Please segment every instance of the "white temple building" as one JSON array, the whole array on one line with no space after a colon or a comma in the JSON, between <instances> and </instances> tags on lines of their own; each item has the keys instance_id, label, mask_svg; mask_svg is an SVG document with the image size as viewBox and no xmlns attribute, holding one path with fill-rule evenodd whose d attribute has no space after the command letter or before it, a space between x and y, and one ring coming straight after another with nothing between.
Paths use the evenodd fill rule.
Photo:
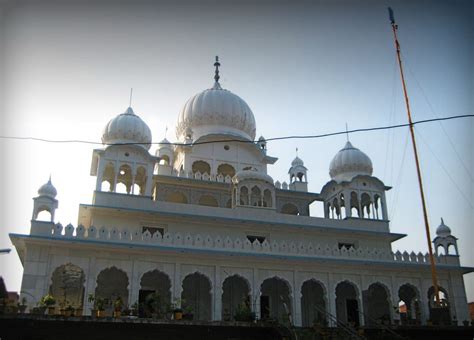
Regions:
<instances>
[{"instance_id":1,"label":"white temple building","mask_svg":"<svg viewBox=\"0 0 474 340\"><path fill-rule=\"evenodd\" d=\"M407 236L390 232L385 192L391 188L374 176L371 159L349 142L335 155L329 167L329 180L318 193L308 192L308 170L298 156L290 163L288 182L273 181L266 169L277 161L271 154L264 137L256 138L257 127L254 115L245 101L219 84L218 62L216 62L215 85L189 98L178 117L175 144L163 139L156 150L152 150L152 130L131 108L111 119L105 126L102 136L103 148L93 150L90 175L97 177L92 204L80 204L77 225L63 226L55 221L57 191L50 180L40 188L35 196L30 235L9 234L24 267L21 291L32 308L49 291L61 304L66 302L90 314L89 294L106 298L120 297L129 305L142 300L150 292L157 291L168 304L181 301L193 311L195 320L232 320L239 304L246 300L259 318L288 319L296 326L308 326L331 315L341 321L364 325L382 319L399 320L398 306L405 303L407 311L401 317L424 323L433 316L434 296L428 255L414 252L392 252L392 242ZM451 318L469 319L463 275L474 270L460 265L456 238L442 221L433 240L441 296ZM309 206L313 203L324 205L324 217L310 217ZM47 221L37 219L43 210L51 216Z\"/></svg>"}]
</instances>

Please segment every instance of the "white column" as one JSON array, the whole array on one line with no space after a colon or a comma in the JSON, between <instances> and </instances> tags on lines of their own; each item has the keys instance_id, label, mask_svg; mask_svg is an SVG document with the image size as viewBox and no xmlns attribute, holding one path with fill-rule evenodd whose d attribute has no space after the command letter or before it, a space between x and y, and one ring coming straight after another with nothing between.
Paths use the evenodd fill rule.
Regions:
<instances>
[{"instance_id":1,"label":"white column","mask_svg":"<svg viewBox=\"0 0 474 340\"><path fill-rule=\"evenodd\" d=\"M132 261L132 266L130 282L129 291L129 298L128 305L129 307L135 303L136 301L137 303L139 298L140 282L140 274L137 269L136 261Z\"/></svg>"},{"instance_id":2,"label":"white column","mask_svg":"<svg viewBox=\"0 0 474 340\"><path fill-rule=\"evenodd\" d=\"M214 285L214 307L213 320L221 320L222 318L222 288L220 270L220 266L215 266Z\"/></svg>"},{"instance_id":3,"label":"white column","mask_svg":"<svg viewBox=\"0 0 474 340\"><path fill-rule=\"evenodd\" d=\"M252 308L256 315L259 320L260 317L260 287L258 287L258 269L254 267L253 271L252 292Z\"/></svg>"},{"instance_id":4,"label":"white column","mask_svg":"<svg viewBox=\"0 0 474 340\"><path fill-rule=\"evenodd\" d=\"M295 326L297 326L301 327L302 323L301 306L301 296L302 298L301 290L298 284L297 283L297 279L298 273L295 269L293 272L293 304L292 302L293 308L292 314L293 316L293 322Z\"/></svg>"},{"instance_id":5,"label":"white column","mask_svg":"<svg viewBox=\"0 0 474 340\"><path fill-rule=\"evenodd\" d=\"M175 266L174 278L173 287L172 292L173 290L173 295L172 300L179 299L180 301L181 297L182 289L181 276L181 272L180 263L176 263Z\"/></svg>"},{"instance_id":6,"label":"white column","mask_svg":"<svg viewBox=\"0 0 474 340\"><path fill-rule=\"evenodd\" d=\"M103 161L99 155L98 157L98 163L97 176L96 187L96 191L100 191L103 178L103 176L105 165L105 160Z\"/></svg>"}]
</instances>

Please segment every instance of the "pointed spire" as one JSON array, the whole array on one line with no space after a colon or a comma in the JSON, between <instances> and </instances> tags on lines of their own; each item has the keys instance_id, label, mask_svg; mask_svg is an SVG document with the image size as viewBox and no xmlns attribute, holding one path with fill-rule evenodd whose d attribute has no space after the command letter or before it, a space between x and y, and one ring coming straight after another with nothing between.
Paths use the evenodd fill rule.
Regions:
<instances>
[{"instance_id":1,"label":"pointed spire","mask_svg":"<svg viewBox=\"0 0 474 340\"><path fill-rule=\"evenodd\" d=\"M214 78L216 83L218 83L220 78L219 73L219 68L221 65L219 62L219 58L217 55L215 58L215 64L214 62L215 70L215 74Z\"/></svg>"},{"instance_id":2,"label":"pointed spire","mask_svg":"<svg viewBox=\"0 0 474 340\"><path fill-rule=\"evenodd\" d=\"M298 157L298 147L296 147L296 157Z\"/></svg>"},{"instance_id":3,"label":"pointed spire","mask_svg":"<svg viewBox=\"0 0 474 340\"><path fill-rule=\"evenodd\" d=\"M444 221L442 217L441 218L441 225L444 225Z\"/></svg>"},{"instance_id":4,"label":"pointed spire","mask_svg":"<svg viewBox=\"0 0 474 340\"><path fill-rule=\"evenodd\" d=\"M349 142L349 138L348 127L347 121L345 124L346 128L346 136L347 142Z\"/></svg>"},{"instance_id":5,"label":"pointed spire","mask_svg":"<svg viewBox=\"0 0 474 340\"><path fill-rule=\"evenodd\" d=\"M133 92L133 88L131 88L130 91L129 106L130 108L132 105L132 100Z\"/></svg>"},{"instance_id":6,"label":"pointed spire","mask_svg":"<svg viewBox=\"0 0 474 340\"><path fill-rule=\"evenodd\" d=\"M50 172L48 183L51 184L52 183L51 180L51 174Z\"/></svg>"}]
</instances>

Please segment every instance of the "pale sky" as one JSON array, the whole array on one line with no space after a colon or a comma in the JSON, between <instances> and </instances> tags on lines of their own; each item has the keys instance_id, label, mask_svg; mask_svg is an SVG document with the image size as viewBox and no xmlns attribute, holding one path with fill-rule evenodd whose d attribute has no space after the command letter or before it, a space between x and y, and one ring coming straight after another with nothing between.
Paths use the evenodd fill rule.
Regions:
<instances>
[{"instance_id":1,"label":"pale sky","mask_svg":"<svg viewBox=\"0 0 474 340\"><path fill-rule=\"evenodd\" d=\"M212 85L214 56L219 55L221 63L221 85L244 99L252 109L257 123L257 136L274 137L294 135L312 135L345 130L345 123L352 129L407 123L387 6L395 10L414 120L474 113L473 66L473 6L471 1L327 1L311 2L262 1L258 6L246 1L169 2L113 1L80 2L69 0L56 2L36 1L6 1L0 13L0 135L5 136L34 137L50 139L100 141L102 130L109 120L128 107L130 87L134 89L132 109L151 127L154 142L161 141L168 126L167 138L175 142L174 130L178 115L188 98ZM58 192L57 222L77 224L78 204L91 202L95 181L89 174L93 145L72 143L68 144L0 139L2 162L0 169L1 181L0 248L13 248L7 233L29 233L33 202L39 188L51 175ZM473 188L474 168L473 138L474 118L417 125L416 130L433 237L442 216L458 240L462 265L474 267L474 239L472 229L474 198ZM427 251L427 247L411 144L406 144L408 128L394 130L350 134L350 141L372 159L375 176L394 188L387 193L391 231L409 235L393 244L393 250ZM297 148L307 167L310 192L318 192L329 179L328 169L331 158L344 146L346 135L336 137L269 142L268 153L280 159L268 172L275 180L288 181L287 171ZM9 290L20 290L22 270L16 251L0 256L0 272ZM465 282L469 301L474 301L474 274ZM321 208L313 207L313 215L321 217Z\"/></svg>"}]
</instances>

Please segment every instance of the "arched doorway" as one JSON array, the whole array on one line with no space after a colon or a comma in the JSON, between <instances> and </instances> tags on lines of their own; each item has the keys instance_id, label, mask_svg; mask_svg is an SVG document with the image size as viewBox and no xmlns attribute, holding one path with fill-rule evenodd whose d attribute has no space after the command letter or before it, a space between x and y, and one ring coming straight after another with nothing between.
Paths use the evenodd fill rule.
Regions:
<instances>
[{"instance_id":1,"label":"arched doorway","mask_svg":"<svg viewBox=\"0 0 474 340\"><path fill-rule=\"evenodd\" d=\"M234 320L235 315L240 305L244 304L250 308L250 291L248 283L244 278L238 275L233 275L225 279L223 283L222 306L222 319L225 321Z\"/></svg>"},{"instance_id":2,"label":"arched doorway","mask_svg":"<svg viewBox=\"0 0 474 340\"><path fill-rule=\"evenodd\" d=\"M438 285L439 293L439 304L436 303L435 290L433 286L428 290L429 314L431 319L435 325L441 324L448 325L451 323L450 309L450 305L448 295L446 290L442 287Z\"/></svg>"},{"instance_id":3,"label":"arched doorway","mask_svg":"<svg viewBox=\"0 0 474 340\"><path fill-rule=\"evenodd\" d=\"M167 312L168 307L171 303L171 282L168 275L158 270L153 270L148 272L147 272L142 276L140 284L139 299L139 305L147 307L148 308L140 308L140 315L149 316L153 312L146 306L147 296L153 293L157 293L160 299L159 304L159 311L152 311L162 316Z\"/></svg>"},{"instance_id":4,"label":"arched doorway","mask_svg":"<svg viewBox=\"0 0 474 340\"><path fill-rule=\"evenodd\" d=\"M49 292L55 298L57 306L66 307L70 305L75 309L79 309L82 310L83 306L84 296L85 288L84 290L85 275L83 270L79 267L71 263L67 263L56 268L52 274Z\"/></svg>"},{"instance_id":5,"label":"arched doorway","mask_svg":"<svg viewBox=\"0 0 474 340\"><path fill-rule=\"evenodd\" d=\"M399 309L400 317L402 324L412 324L419 323L421 319L421 314L419 302L419 294L416 288L412 285L407 283L403 285L399 288L398 294L399 298Z\"/></svg>"},{"instance_id":6,"label":"arched doorway","mask_svg":"<svg viewBox=\"0 0 474 340\"><path fill-rule=\"evenodd\" d=\"M317 281L313 280L308 280L303 283L301 290L302 295L301 300L302 324L303 327L310 327L316 323L325 324L327 319L325 314L326 308L325 293L323 285Z\"/></svg>"},{"instance_id":7,"label":"arched doorway","mask_svg":"<svg viewBox=\"0 0 474 340\"><path fill-rule=\"evenodd\" d=\"M336 288L336 314L338 321L355 325L357 328L360 324L359 311L358 292L356 286L352 283L348 281L343 281L338 284Z\"/></svg>"},{"instance_id":8,"label":"arched doorway","mask_svg":"<svg viewBox=\"0 0 474 340\"><path fill-rule=\"evenodd\" d=\"M106 310L110 312L112 311L113 302L119 298L123 301L124 304L128 305L128 288L129 280L127 274L123 271L115 267L111 267L105 269L100 272L97 278L97 286L95 290L95 294L96 298L101 298L106 300L108 308Z\"/></svg>"},{"instance_id":9,"label":"arched doorway","mask_svg":"<svg viewBox=\"0 0 474 340\"><path fill-rule=\"evenodd\" d=\"M185 312L188 311L192 313L195 320L212 320L211 295L211 284L209 279L201 273L188 274L184 279L182 285L183 290L181 295L182 301L182 306Z\"/></svg>"},{"instance_id":10,"label":"arched doorway","mask_svg":"<svg viewBox=\"0 0 474 340\"><path fill-rule=\"evenodd\" d=\"M365 325L373 325L384 322L391 322L391 306L389 294L385 286L379 283L371 284L367 290L363 292L364 307L365 315Z\"/></svg>"},{"instance_id":11,"label":"arched doorway","mask_svg":"<svg viewBox=\"0 0 474 340\"><path fill-rule=\"evenodd\" d=\"M261 288L260 307L262 319L269 319L269 318L277 320L283 323L288 323L291 313L291 307L290 288L286 281L277 277L267 279L262 283Z\"/></svg>"}]
</instances>

